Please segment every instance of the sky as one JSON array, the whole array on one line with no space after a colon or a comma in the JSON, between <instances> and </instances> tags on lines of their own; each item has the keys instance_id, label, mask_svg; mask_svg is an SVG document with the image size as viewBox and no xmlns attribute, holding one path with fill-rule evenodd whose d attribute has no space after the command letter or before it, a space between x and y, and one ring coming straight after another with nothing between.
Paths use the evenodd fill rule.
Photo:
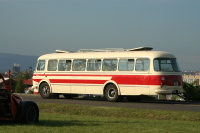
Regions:
<instances>
[{"instance_id":1,"label":"sky","mask_svg":"<svg viewBox=\"0 0 200 133\"><path fill-rule=\"evenodd\" d=\"M153 47L155 51L165 51L174 54L178 59L181 70L200 70L200 0L0 0L0 53L9 53L27 55L35 55L39 56L45 54L55 52L56 49L76 51L80 49L118 48L134 48L144 46Z\"/></svg>"}]
</instances>

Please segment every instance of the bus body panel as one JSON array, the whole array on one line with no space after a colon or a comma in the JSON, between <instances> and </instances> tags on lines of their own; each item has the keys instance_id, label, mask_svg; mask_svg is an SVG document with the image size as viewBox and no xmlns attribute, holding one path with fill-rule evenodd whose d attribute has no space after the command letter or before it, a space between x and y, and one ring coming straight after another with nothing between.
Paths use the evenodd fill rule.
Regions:
<instances>
[{"instance_id":1,"label":"bus body panel","mask_svg":"<svg viewBox=\"0 0 200 133\"><path fill-rule=\"evenodd\" d=\"M86 75L80 74L63 74L65 75L59 74L46 74L46 77L49 81L42 79L38 79L35 75L34 82L40 81L39 85L42 81L49 83L50 88L54 88L51 93L63 93L84 94L102 94L103 92L104 84L112 83L116 85L119 89L119 94L124 95L140 95L138 94L147 95L154 95L162 92L161 90L163 89L166 95L167 94L171 93L175 90L180 90L182 87L182 76L178 75L109 75L100 75L102 74L96 75L92 75L84 74ZM153 89L154 91L150 90Z\"/></svg>"},{"instance_id":2,"label":"bus body panel","mask_svg":"<svg viewBox=\"0 0 200 133\"><path fill-rule=\"evenodd\" d=\"M133 95L148 95L167 94L171 94L175 91L182 92L182 77L180 72L163 72L155 71L153 59L158 58L175 58L175 56L169 53L160 51L135 51L133 52L104 52L102 55L102 52L93 53L89 52L87 53L56 53L44 55L39 57L38 61L42 60L46 60L46 66L42 72L36 69L34 73L33 78L34 93L39 93L39 89L40 83L44 82L44 81L48 83L51 89L52 93L61 93L84 94L96 94L103 95L104 93L105 86L110 83L115 84L118 90L118 94L126 96ZM139 58L148 58L150 65L148 71L136 71L134 67L134 71L101 71L103 70L97 71L71 71L73 70L67 71L59 71L57 70L52 72L47 70L48 60L71 60L72 62L76 59L86 59L87 62L90 59L98 59L102 60L107 59L132 59L136 60Z\"/></svg>"}]
</instances>

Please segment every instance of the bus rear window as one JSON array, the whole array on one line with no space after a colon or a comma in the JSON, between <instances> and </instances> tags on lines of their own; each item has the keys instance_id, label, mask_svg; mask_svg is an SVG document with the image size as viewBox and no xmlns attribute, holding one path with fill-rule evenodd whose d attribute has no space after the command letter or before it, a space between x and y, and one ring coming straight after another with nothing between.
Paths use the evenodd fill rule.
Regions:
<instances>
[{"instance_id":1,"label":"bus rear window","mask_svg":"<svg viewBox=\"0 0 200 133\"><path fill-rule=\"evenodd\" d=\"M154 61L154 70L157 71L172 72L172 71L179 72L180 70L180 69L177 62L176 58L155 58Z\"/></svg>"},{"instance_id":2,"label":"bus rear window","mask_svg":"<svg viewBox=\"0 0 200 133\"><path fill-rule=\"evenodd\" d=\"M45 60L39 60L37 66L37 71L44 71L45 67Z\"/></svg>"}]
</instances>

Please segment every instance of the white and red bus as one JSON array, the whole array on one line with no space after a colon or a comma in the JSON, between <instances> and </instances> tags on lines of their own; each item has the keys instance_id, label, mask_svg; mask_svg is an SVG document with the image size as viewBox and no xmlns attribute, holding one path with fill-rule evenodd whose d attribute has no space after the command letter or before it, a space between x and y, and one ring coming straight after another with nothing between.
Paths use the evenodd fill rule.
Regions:
<instances>
[{"instance_id":1,"label":"white and red bus","mask_svg":"<svg viewBox=\"0 0 200 133\"><path fill-rule=\"evenodd\" d=\"M33 75L33 83L34 93L36 94L40 93L41 97L46 98L50 98L54 96L64 95L65 98L72 98L77 96L80 94L87 94L102 95L109 101L115 102L116 101L121 101L125 96L128 100L132 101L136 99L140 96L164 94L162 95L173 94L173 93L178 94L183 92L182 87L183 83L182 78L181 71L179 68L176 57L169 53L161 51L152 51L152 47L138 47L140 48L130 49L83 49L76 52L72 52L59 50L55 53L43 55L39 57L37 63L36 68Z\"/></svg>"}]
</instances>

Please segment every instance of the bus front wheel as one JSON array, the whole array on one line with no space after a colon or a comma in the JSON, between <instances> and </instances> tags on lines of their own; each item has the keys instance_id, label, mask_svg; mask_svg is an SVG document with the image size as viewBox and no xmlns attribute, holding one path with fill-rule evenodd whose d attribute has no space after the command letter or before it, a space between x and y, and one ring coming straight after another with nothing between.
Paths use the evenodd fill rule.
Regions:
<instances>
[{"instance_id":1,"label":"bus front wheel","mask_svg":"<svg viewBox=\"0 0 200 133\"><path fill-rule=\"evenodd\" d=\"M47 83L43 83L40 87L40 93L41 97L46 99L51 98L51 94L49 85Z\"/></svg>"},{"instance_id":2,"label":"bus front wheel","mask_svg":"<svg viewBox=\"0 0 200 133\"><path fill-rule=\"evenodd\" d=\"M123 100L123 97L118 95L118 91L115 85L111 84L107 86L105 90L105 97L108 101L113 102L118 102Z\"/></svg>"}]
</instances>

